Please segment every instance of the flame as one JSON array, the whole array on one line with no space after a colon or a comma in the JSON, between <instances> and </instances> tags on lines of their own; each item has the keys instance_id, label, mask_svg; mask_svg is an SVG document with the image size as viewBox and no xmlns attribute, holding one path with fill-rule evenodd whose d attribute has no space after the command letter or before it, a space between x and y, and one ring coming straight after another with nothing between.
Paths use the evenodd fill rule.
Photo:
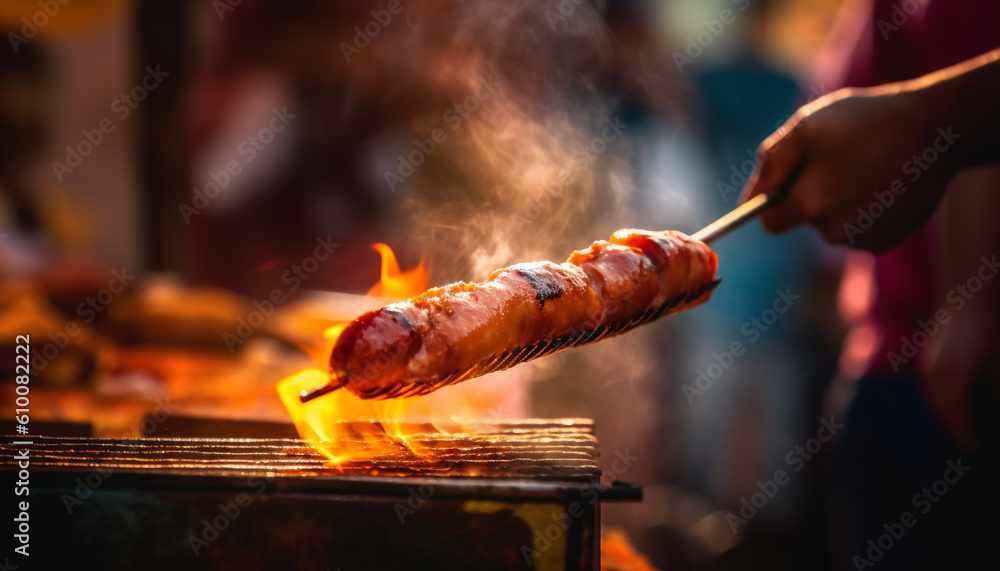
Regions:
<instances>
[{"instance_id":1,"label":"flame","mask_svg":"<svg viewBox=\"0 0 1000 571\"><path fill-rule=\"evenodd\" d=\"M391 449L374 446L358 446L358 442L365 442L365 435L379 435L384 434L399 440L417 453L421 452L420 447L411 445L401 427L401 400L387 400L379 401L363 400L346 390L339 390L309 403L300 403L298 396L302 390L321 384L329 379L328 373L318 368L308 368L283 379L278 386L279 395L291 416L301 439L313 441L315 447L337 465L349 460L365 459L376 455L391 453Z\"/></svg>"},{"instance_id":2,"label":"flame","mask_svg":"<svg viewBox=\"0 0 1000 571\"><path fill-rule=\"evenodd\" d=\"M505 415L505 408L518 408L518 393L509 386L491 388L489 383L478 383L474 386L459 385L424 396L401 399L377 400L362 400L345 388L307 403L300 403L298 396L301 391L329 381L326 359L347 323L340 323L325 330L323 344L327 348L318 359L317 366L299 371L281 380L276 388L302 440L308 440L335 465L394 453L400 444L421 455L429 453L412 436L416 433L440 432L449 433L467 432L469 420L486 418L493 420ZM427 276L423 260L412 270L402 272L391 248L384 244L376 244L372 247L382 255L381 280L369 290L368 295L404 299L425 291L427 287Z\"/></svg>"},{"instance_id":3,"label":"flame","mask_svg":"<svg viewBox=\"0 0 1000 571\"><path fill-rule=\"evenodd\" d=\"M383 243L376 243L371 247L381 255L381 281L368 290L367 295L404 299L421 293L427 289L427 279L423 259L414 270L402 272L392 248Z\"/></svg>"}]
</instances>

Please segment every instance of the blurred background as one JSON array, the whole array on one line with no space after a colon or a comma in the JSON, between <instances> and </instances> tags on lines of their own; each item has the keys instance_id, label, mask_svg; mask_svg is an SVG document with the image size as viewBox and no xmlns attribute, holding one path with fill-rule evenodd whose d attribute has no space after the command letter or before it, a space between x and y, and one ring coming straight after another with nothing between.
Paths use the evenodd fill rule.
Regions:
<instances>
[{"instance_id":1,"label":"blurred background","mask_svg":"<svg viewBox=\"0 0 1000 571\"><path fill-rule=\"evenodd\" d=\"M836 23L867 9L862 0L588 0L426 1L130 0L55 1L5 0L0 12L0 214L0 343L13 346L16 334L32 335L32 421L77 424L97 436L140 435L142 415L164 401L187 414L251 420L287 420L273 387L279 378L313 361L325 328L379 304L364 296L386 275L399 276L372 244L388 244L404 272L423 264L425 285L484 280L494 268L521 261L559 260L622 227L695 231L733 207L759 143L800 105L837 87ZM805 230L771 238L752 223L717 245L723 282L708 305L626 335L469 384L494 395L488 417L588 417L596 419L606 471L646 486L643 503L607 506L604 524L621 528L650 563L660 569L826 569L830 558L821 453L793 473L786 456L816 434L844 335L836 304L842 259ZM791 480L742 524L729 517L782 468ZM622 455L633 459L623 471L612 466ZM6 411L14 392L2 391Z\"/></svg>"}]
</instances>

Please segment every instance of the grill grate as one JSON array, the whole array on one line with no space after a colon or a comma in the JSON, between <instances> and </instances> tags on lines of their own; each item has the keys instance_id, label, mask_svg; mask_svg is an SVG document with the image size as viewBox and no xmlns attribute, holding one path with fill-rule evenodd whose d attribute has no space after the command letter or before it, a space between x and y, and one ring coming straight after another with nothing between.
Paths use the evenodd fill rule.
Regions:
<instances>
[{"instance_id":1,"label":"grill grate","mask_svg":"<svg viewBox=\"0 0 1000 571\"><path fill-rule=\"evenodd\" d=\"M599 569L600 509L604 501L640 501L642 489L626 482L600 481L591 420L531 420L466 426L466 433L441 434L424 425L406 425L415 452L385 435L378 423L345 423L345 440L363 446L387 444L386 453L365 461L348 461L334 468L306 441L288 437L222 438L219 434L240 434L241 426L177 415L157 424L159 436L131 440L30 436L30 521L43 531L31 535L31 556L39 568L150 569L285 569L291 561L299 569L431 569L468 571L482 569ZM0 436L0 477L10 485L21 476L13 452L24 437ZM16 539L6 533L0 547L12 554ZM538 537L547 537L548 547L528 553ZM286 434L287 425L265 427Z\"/></svg>"},{"instance_id":2,"label":"grill grate","mask_svg":"<svg viewBox=\"0 0 1000 571\"><path fill-rule=\"evenodd\" d=\"M373 424L356 423L351 434L338 440L336 444L348 444L360 453L377 451L371 458L348 459L334 466L307 441L287 438L182 438L160 437L128 440L83 438L33 437L30 449L32 469L47 471L80 471L103 469L119 472L192 474L249 477L352 476L467 477L532 480L589 481L599 478L598 448L591 421L568 420L558 421L525 421L509 423L479 423L466 433L446 434L426 432L407 436L410 447L397 439L373 431ZM2 437L0 448L4 453L3 468L14 468L12 462L15 437Z\"/></svg>"}]
</instances>

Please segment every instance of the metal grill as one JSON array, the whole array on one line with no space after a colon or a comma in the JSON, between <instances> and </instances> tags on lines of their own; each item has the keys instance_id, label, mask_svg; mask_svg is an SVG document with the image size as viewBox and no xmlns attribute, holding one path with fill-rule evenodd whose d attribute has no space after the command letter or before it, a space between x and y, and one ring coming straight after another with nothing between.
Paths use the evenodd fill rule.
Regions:
<instances>
[{"instance_id":1,"label":"metal grill","mask_svg":"<svg viewBox=\"0 0 1000 571\"><path fill-rule=\"evenodd\" d=\"M584 481L599 478L597 442L591 421L563 420L480 424L465 427L469 432L450 434L433 433L430 426L411 425L401 427L409 431L424 428L429 432L420 432L407 437L408 444L384 434L374 424L352 423L348 435L330 443L333 450L351 450L358 459L348 458L335 466L308 441L286 438L183 438L161 437L125 440L113 439L34 437L31 451L32 469L62 471L83 471L100 468L123 472L163 472L225 476L336 476L351 475L465 477L541 480ZM6 437L0 443L6 464L14 455L14 438Z\"/></svg>"},{"instance_id":2,"label":"metal grill","mask_svg":"<svg viewBox=\"0 0 1000 571\"><path fill-rule=\"evenodd\" d=\"M214 570L219 569L381 569L430 568L443 570L536 569L582 570L599 568L600 508L604 501L638 501L643 493L637 485L600 481L597 465L598 445L589 419L529 420L466 426L463 433L441 434L424 425L405 426L412 449L387 436L376 423L347 423L343 442L363 448L380 445L381 454L332 466L309 442L293 438L183 438L177 434L210 433L211 420L172 417L159 426L167 436L127 440L33 436L29 447L32 562L45 568ZM0 477L10 484L21 476L14 460L20 437L0 436ZM533 553L537 537L548 537L551 546ZM0 544L9 553L14 547L9 533Z\"/></svg>"}]
</instances>

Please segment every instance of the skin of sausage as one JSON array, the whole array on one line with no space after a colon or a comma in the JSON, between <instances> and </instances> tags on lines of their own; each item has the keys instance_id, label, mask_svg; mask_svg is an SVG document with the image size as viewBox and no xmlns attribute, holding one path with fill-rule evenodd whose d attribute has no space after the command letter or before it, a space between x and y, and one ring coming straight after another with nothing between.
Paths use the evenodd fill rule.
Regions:
<instances>
[{"instance_id":1,"label":"skin of sausage","mask_svg":"<svg viewBox=\"0 0 1000 571\"><path fill-rule=\"evenodd\" d=\"M713 281L718 259L708 246L675 232L649 232L638 230L619 230L607 241L598 241L585 250L574 252L566 263L541 262L515 265L495 271L484 284L460 283L432 289L407 301L367 313L348 325L338 339L330 358L331 377L360 396L373 396L389 385L431 384L493 358L497 353L637 315ZM705 302L707 295L679 305L670 314Z\"/></svg>"}]
</instances>

